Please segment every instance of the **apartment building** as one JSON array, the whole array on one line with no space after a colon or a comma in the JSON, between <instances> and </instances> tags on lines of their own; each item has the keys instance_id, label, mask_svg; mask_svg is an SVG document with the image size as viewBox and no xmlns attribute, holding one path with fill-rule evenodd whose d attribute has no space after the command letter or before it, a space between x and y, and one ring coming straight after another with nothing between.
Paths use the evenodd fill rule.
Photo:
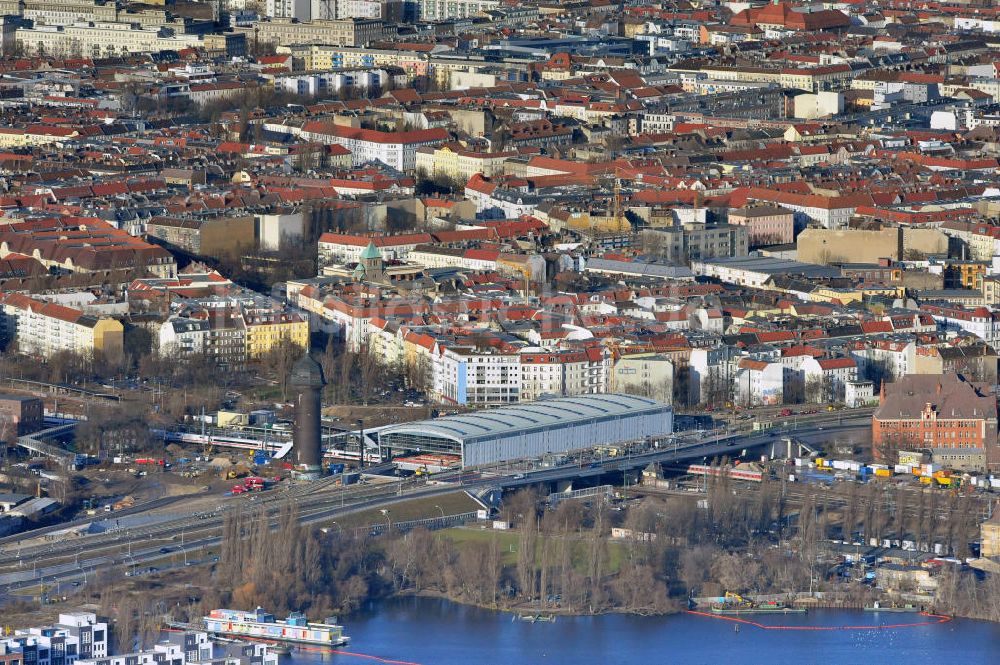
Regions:
<instances>
[{"instance_id":1,"label":"apartment building","mask_svg":"<svg viewBox=\"0 0 1000 665\"><path fill-rule=\"evenodd\" d=\"M306 96L323 96L336 94L345 89L361 90L365 91L384 88L389 81L389 74L383 70L373 69L349 71L303 73L278 76L273 79L273 85L276 90L292 94Z\"/></svg>"},{"instance_id":2,"label":"apartment building","mask_svg":"<svg viewBox=\"0 0 1000 665\"><path fill-rule=\"evenodd\" d=\"M790 243L794 241L794 212L777 206L766 205L729 210L728 223L732 225L747 227L749 246Z\"/></svg>"},{"instance_id":3,"label":"apartment building","mask_svg":"<svg viewBox=\"0 0 1000 665\"><path fill-rule=\"evenodd\" d=\"M255 310L244 314L246 356L248 360L258 359L279 348L284 344L291 344L305 351L309 345L309 325L308 320L293 312Z\"/></svg>"},{"instance_id":4,"label":"apartment building","mask_svg":"<svg viewBox=\"0 0 1000 665\"><path fill-rule=\"evenodd\" d=\"M57 273L93 273L111 270L144 271L161 278L176 277L177 266L174 257L163 248L149 243L97 219L81 219L77 221L41 220L6 225L0 233L0 259L12 254L31 256L51 271Z\"/></svg>"},{"instance_id":5,"label":"apartment building","mask_svg":"<svg viewBox=\"0 0 1000 665\"><path fill-rule=\"evenodd\" d=\"M219 215L203 218L162 216L151 219L147 224L146 231L148 236L157 239L164 244L198 256L215 256L235 254L253 249L256 244L256 223L253 215Z\"/></svg>"},{"instance_id":6,"label":"apartment building","mask_svg":"<svg viewBox=\"0 0 1000 665\"><path fill-rule=\"evenodd\" d=\"M376 68L395 67L402 69L410 80L427 75L430 69L428 54L421 51L391 50L330 45L325 43L298 43L278 48L279 53L291 53L296 71L320 71L376 67Z\"/></svg>"},{"instance_id":7,"label":"apartment building","mask_svg":"<svg viewBox=\"0 0 1000 665\"><path fill-rule=\"evenodd\" d=\"M246 327L244 317L238 309L228 306L219 309L209 310L197 308L174 315L160 326L158 338L160 356L168 357L180 357L195 355L202 355L213 360L220 365L238 367L243 365L247 358Z\"/></svg>"},{"instance_id":8,"label":"apartment building","mask_svg":"<svg viewBox=\"0 0 1000 665\"><path fill-rule=\"evenodd\" d=\"M737 364L737 370L734 380L735 403L745 406L770 406L783 404L784 395L784 369L780 363L748 358L743 358Z\"/></svg>"},{"instance_id":9,"label":"apartment building","mask_svg":"<svg viewBox=\"0 0 1000 665\"><path fill-rule=\"evenodd\" d=\"M923 305L921 309L931 315L940 327L946 330L962 330L977 336L993 346L1000 341L1000 317L994 312L985 307L967 308L956 306Z\"/></svg>"},{"instance_id":10,"label":"apartment building","mask_svg":"<svg viewBox=\"0 0 1000 665\"><path fill-rule=\"evenodd\" d=\"M307 22L296 22L286 18L278 18L268 21L257 22L249 33L249 38L258 39L262 42L282 46L286 45L315 43L339 46L365 46L383 37L385 25L384 21L362 18L351 18L327 20L315 20Z\"/></svg>"},{"instance_id":11,"label":"apartment building","mask_svg":"<svg viewBox=\"0 0 1000 665\"><path fill-rule=\"evenodd\" d=\"M446 347L435 361L434 391L443 402L478 405L514 403L520 401L521 385L521 370L519 354L515 352L507 353L494 350L481 350L463 347Z\"/></svg>"},{"instance_id":12,"label":"apartment building","mask_svg":"<svg viewBox=\"0 0 1000 665\"><path fill-rule=\"evenodd\" d=\"M154 53L166 50L179 50L201 47L202 36L195 34L176 33L170 28L145 28L133 23L97 22L88 24L58 25L45 25L37 24L32 27L20 27L16 29L14 38L16 43L25 53L33 55L51 55L67 57L111 57L142 53Z\"/></svg>"},{"instance_id":13,"label":"apartment building","mask_svg":"<svg viewBox=\"0 0 1000 665\"><path fill-rule=\"evenodd\" d=\"M519 156L519 151L494 152L489 153L466 150L460 147L447 144L437 148L428 147L419 149L416 155L416 171L431 177L446 177L465 184L474 174L481 174L488 179L504 174L504 165L509 159Z\"/></svg>"},{"instance_id":14,"label":"apartment building","mask_svg":"<svg viewBox=\"0 0 1000 665\"><path fill-rule=\"evenodd\" d=\"M89 357L99 353L110 359L118 359L123 351L123 325L115 319L84 314L81 310L32 298L23 294L8 293L0 297L0 307L3 315L0 330L7 344L14 344L19 353L46 358L61 352L70 352Z\"/></svg>"},{"instance_id":15,"label":"apartment building","mask_svg":"<svg viewBox=\"0 0 1000 665\"><path fill-rule=\"evenodd\" d=\"M12 444L18 436L42 429L44 425L44 405L40 398L9 394L0 394L0 441Z\"/></svg>"},{"instance_id":16,"label":"apartment building","mask_svg":"<svg viewBox=\"0 0 1000 665\"><path fill-rule=\"evenodd\" d=\"M20 665L73 665L83 659L105 658L108 654L109 635L107 623L98 620L97 615L86 612L60 613L57 624L18 630L11 636L0 638L0 650L8 655L20 654Z\"/></svg>"},{"instance_id":17,"label":"apartment building","mask_svg":"<svg viewBox=\"0 0 1000 665\"><path fill-rule=\"evenodd\" d=\"M674 362L668 355L654 353L643 353L623 356L614 364L611 376L610 391L649 397L663 403L669 404L673 403Z\"/></svg>"},{"instance_id":18,"label":"apartment building","mask_svg":"<svg viewBox=\"0 0 1000 665\"><path fill-rule=\"evenodd\" d=\"M78 665L278 665L278 655L269 650L269 644L238 642L228 642L214 645L207 633L199 631L170 632L159 642L149 649L78 661Z\"/></svg>"},{"instance_id":19,"label":"apartment building","mask_svg":"<svg viewBox=\"0 0 1000 665\"><path fill-rule=\"evenodd\" d=\"M832 402L844 402L847 383L856 381L858 377L857 362L851 357L831 358L821 358L807 357L801 366L804 379L804 396L807 401L820 404Z\"/></svg>"},{"instance_id":20,"label":"apartment building","mask_svg":"<svg viewBox=\"0 0 1000 665\"><path fill-rule=\"evenodd\" d=\"M412 17L417 7L405 7L411 3L400 0L312 0L312 18L316 20L358 18L381 19L388 22L395 23L402 22L406 17L407 9Z\"/></svg>"},{"instance_id":21,"label":"apartment building","mask_svg":"<svg viewBox=\"0 0 1000 665\"><path fill-rule=\"evenodd\" d=\"M172 317L160 325L158 336L158 346L159 354L163 357L174 357L197 356L203 354L206 346L205 341L209 332L209 321L202 319L195 319L184 317Z\"/></svg>"},{"instance_id":22,"label":"apartment building","mask_svg":"<svg viewBox=\"0 0 1000 665\"><path fill-rule=\"evenodd\" d=\"M441 21L466 18L485 15L485 12L499 9L501 5L500 0L420 0L419 7L419 18L426 21Z\"/></svg>"},{"instance_id":23,"label":"apartment building","mask_svg":"<svg viewBox=\"0 0 1000 665\"><path fill-rule=\"evenodd\" d=\"M673 263L687 263L695 260L717 258L730 258L746 256L749 252L749 233L747 227L728 224L691 224L682 226L678 225L666 228L646 229L642 233L643 242L650 252Z\"/></svg>"},{"instance_id":24,"label":"apartment building","mask_svg":"<svg viewBox=\"0 0 1000 665\"><path fill-rule=\"evenodd\" d=\"M731 400L733 388L733 379L737 371L736 364L738 353L733 347L723 346L714 348L691 348L688 363L688 402L695 405L704 404L715 407L720 407Z\"/></svg>"},{"instance_id":25,"label":"apartment building","mask_svg":"<svg viewBox=\"0 0 1000 665\"><path fill-rule=\"evenodd\" d=\"M325 233L320 236L318 243L318 257L320 266L358 262L362 253L369 244L373 244L381 253L385 261L407 259L410 252L420 245L433 242L433 237L427 233L402 234L391 236L381 236L372 237L332 233Z\"/></svg>"},{"instance_id":26,"label":"apartment building","mask_svg":"<svg viewBox=\"0 0 1000 665\"><path fill-rule=\"evenodd\" d=\"M884 340L869 340L856 343L850 352L857 365L859 378L873 381L877 389L883 381L892 382L907 374L918 373L916 366L916 343L908 341Z\"/></svg>"},{"instance_id":27,"label":"apartment building","mask_svg":"<svg viewBox=\"0 0 1000 665\"><path fill-rule=\"evenodd\" d=\"M584 349L547 350L540 348L523 349L519 354L521 383L520 401L532 401L545 395L566 396L604 393L609 391L610 355L605 348L589 347Z\"/></svg>"},{"instance_id":28,"label":"apartment building","mask_svg":"<svg viewBox=\"0 0 1000 665\"><path fill-rule=\"evenodd\" d=\"M408 255L408 260L426 267L437 268L456 267L475 271L496 270L498 266L498 260L501 254L500 250L468 249L451 248L427 245L422 245L414 248Z\"/></svg>"},{"instance_id":29,"label":"apartment building","mask_svg":"<svg viewBox=\"0 0 1000 665\"><path fill-rule=\"evenodd\" d=\"M303 138L330 145L335 144L342 146L351 152L355 166L378 161L399 171L412 172L416 167L416 153L419 148L427 146L437 146L449 139L449 132L443 128L437 128L400 132L387 132L343 126L320 121L306 123L302 132Z\"/></svg>"},{"instance_id":30,"label":"apartment building","mask_svg":"<svg viewBox=\"0 0 1000 665\"><path fill-rule=\"evenodd\" d=\"M263 7L263 12L265 16L275 18L294 19L298 21L309 21L313 18L312 13L312 0L265 0Z\"/></svg>"}]
</instances>

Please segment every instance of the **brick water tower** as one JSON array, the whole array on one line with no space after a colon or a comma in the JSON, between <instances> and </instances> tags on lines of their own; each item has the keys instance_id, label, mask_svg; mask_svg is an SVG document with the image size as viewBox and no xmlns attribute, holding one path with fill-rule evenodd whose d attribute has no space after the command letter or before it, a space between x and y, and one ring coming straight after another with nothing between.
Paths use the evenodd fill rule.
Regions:
<instances>
[{"instance_id":1,"label":"brick water tower","mask_svg":"<svg viewBox=\"0 0 1000 665\"><path fill-rule=\"evenodd\" d=\"M322 389L326 384L321 365L307 353L293 367L289 383L295 393L295 421L293 439L296 477L306 480L316 479L322 475L321 416L321 397Z\"/></svg>"}]
</instances>

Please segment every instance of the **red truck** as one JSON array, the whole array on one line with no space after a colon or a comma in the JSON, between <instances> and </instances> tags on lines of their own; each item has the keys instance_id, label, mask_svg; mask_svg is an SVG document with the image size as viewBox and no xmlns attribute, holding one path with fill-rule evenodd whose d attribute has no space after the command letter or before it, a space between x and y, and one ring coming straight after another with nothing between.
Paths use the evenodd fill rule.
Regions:
<instances>
[{"instance_id":1,"label":"red truck","mask_svg":"<svg viewBox=\"0 0 1000 665\"><path fill-rule=\"evenodd\" d=\"M779 415L783 417L787 417L792 415L792 413L791 409L785 408L780 411Z\"/></svg>"},{"instance_id":2,"label":"red truck","mask_svg":"<svg viewBox=\"0 0 1000 665\"><path fill-rule=\"evenodd\" d=\"M261 477L249 477L245 479L243 486L247 491L262 490L265 488L266 480Z\"/></svg>"},{"instance_id":3,"label":"red truck","mask_svg":"<svg viewBox=\"0 0 1000 665\"><path fill-rule=\"evenodd\" d=\"M248 491L243 485L234 485L231 490L232 495L237 495L242 494Z\"/></svg>"},{"instance_id":4,"label":"red truck","mask_svg":"<svg viewBox=\"0 0 1000 665\"><path fill-rule=\"evenodd\" d=\"M143 465L152 465L165 466L166 460L162 458L137 458L135 461L136 464Z\"/></svg>"}]
</instances>

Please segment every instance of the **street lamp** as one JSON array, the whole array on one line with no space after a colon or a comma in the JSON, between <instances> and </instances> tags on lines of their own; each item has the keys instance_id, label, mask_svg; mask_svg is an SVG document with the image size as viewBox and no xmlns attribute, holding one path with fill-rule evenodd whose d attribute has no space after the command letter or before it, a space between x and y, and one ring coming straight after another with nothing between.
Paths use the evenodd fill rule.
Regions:
<instances>
[{"instance_id":1,"label":"street lamp","mask_svg":"<svg viewBox=\"0 0 1000 665\"><path fill-rule=\"evenodd\" d=\"M438 509L441 513L441 517L443 521L446 518L445 513L442 508L438 505L433 506Z\"/></svg>"},{"instance_id":2,"label":"street lamp","mask_svg":"<svg viewBox=\"0 0 1000 665\"><path fill-rule=\"evenodd\" d=\"M130 552L126 555L129 560L130 558L132 562L131 564L133 575L135 572L135 568L136 570L137 563L135 559L131 554Z\"/></svg>"},{"instance_id":3,"label":"street lamp","mask_svg":"<svg viewBox=\"0 0 1000 665\"><path fill-rule=\"evenodd\" d=\"M359 467L362 471L365 467L365 455L364 432L364 420L360 418L355 421L358 427L359 437Z\"/></svg>"},{"instance_id":4,"label":"street lamp","mask_svg":"<svg viewBox=\"0 0 1000 665\"><path fill-rule=\"evenodd\" d=\"M382 515L387 517L387 523L388 525L387 530L390 531L392 526L391 521L390 509L381 509L380 511Z\"/></svg>"}]
</instances>

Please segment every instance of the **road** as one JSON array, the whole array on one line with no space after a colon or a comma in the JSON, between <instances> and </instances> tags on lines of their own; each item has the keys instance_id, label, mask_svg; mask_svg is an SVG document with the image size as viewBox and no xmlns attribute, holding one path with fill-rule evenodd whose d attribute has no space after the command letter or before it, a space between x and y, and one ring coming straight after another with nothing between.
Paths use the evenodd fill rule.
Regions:
<instances>
[{"instance_id":1,"label":"road","mask_svg":"<svg viewBox=\"0 0 1000 665\"><path fill-rule=\"evenodd\" d=\"M582 468L577 463L517 473L497 469L471 473L456 471L436 475L429 483L425 478L413 478L381 484L340 487L335 477L250 496L220 497L218 508L206 513L184 513L182 503L176 505L177 517L146 526L50 541L39 545L20 547L19 543L37 538L37 532L26 532L4 542L0 555L0 585L7 597L33 587L83 582L97 571L118 566L137 572L163 560L198 553L200 563L206 562L200 553L219 545L225 515L247 508L276 508L288 500L296 503L301 524L320 525L352 512L380 508L411 499L437 496L462 489L474 492L491 488L515 489L523 486L577 479L585 480L618 471L641 469L654 462L667 464L705 460L724 455L732 456L769 444L785 434L813 444L833 437L864 433L870 422L870 413L844 413L819 414L792 425L759 433L691 433L677 437L669 448L654 448L646 452L601 460Z\"/></svg>"}]
</instances>

